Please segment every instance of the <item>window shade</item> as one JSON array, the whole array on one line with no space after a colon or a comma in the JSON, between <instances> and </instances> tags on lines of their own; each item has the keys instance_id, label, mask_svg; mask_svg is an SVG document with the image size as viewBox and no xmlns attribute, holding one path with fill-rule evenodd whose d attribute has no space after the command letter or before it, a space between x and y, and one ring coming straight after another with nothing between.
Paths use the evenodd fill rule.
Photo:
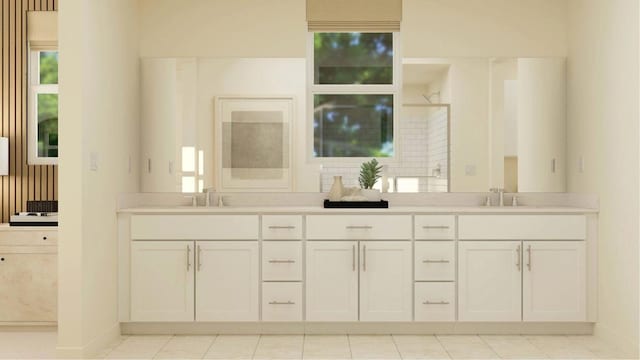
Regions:
<instances>
[{"instance_id":1,"label":"window shade","mask_svg":"<svg viewBox=\"0 0 640 360\"><path fill-rule=\"evenodd\" d=\"M58 39L58 20L57 11L27 11L27 37L29 42L48 43L57 43Z\"/></svg>"},{"instance_id":2,"label":"window shade","mask_svg":"<svg viewBox=\"0 0 640 360\"><path fill-rule=\"evenodd\" d=\"M400 24L402 16L402 0L307 0L307 14L308 30L314 32L342 32L347 31L352 32L391 32L400 30Z\"/></svg>"}]
</instances>

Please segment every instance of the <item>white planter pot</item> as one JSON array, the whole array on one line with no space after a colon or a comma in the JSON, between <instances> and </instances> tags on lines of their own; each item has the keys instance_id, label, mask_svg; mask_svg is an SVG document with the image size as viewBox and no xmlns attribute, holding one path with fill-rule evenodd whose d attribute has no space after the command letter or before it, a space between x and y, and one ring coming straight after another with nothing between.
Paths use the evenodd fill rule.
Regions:
<instances>
[{"instance_id":1,"label":"white planter pot","mask_svg":"<svg viewBox=\"0 0 640 360\"><path fill-rule=\"evenodd\" d=\"M363 196L367 198L368 201L380 201L381 199L381 194L379 190L375 189L362 189L361 192Z\"/></svg>"}]
</instances>

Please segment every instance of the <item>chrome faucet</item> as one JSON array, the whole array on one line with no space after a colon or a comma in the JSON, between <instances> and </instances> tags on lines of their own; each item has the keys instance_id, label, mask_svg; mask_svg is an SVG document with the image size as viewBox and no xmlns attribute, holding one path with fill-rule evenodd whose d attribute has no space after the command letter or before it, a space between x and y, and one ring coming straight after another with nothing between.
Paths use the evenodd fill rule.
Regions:
<instances>
[{"instance_id":1,"label":"chrome faucet","mask_svg":"<svg viewBox=\"0 0 640 360\"><path fill-rule=\"evenodd\" d=\"M489 191L492 193L497 193L499 196L499 206L504 206L504 188L491 188Z\"/></svg>"}]
</instances>

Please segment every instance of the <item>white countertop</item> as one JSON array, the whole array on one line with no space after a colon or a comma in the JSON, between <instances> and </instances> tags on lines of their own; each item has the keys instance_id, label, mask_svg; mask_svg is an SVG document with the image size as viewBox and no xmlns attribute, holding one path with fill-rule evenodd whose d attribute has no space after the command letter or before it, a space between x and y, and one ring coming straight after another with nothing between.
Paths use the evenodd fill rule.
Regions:
<instances>
[{"instance_id":1,"label":"white countertop","mask_svg":"<svg viewBox=\"0 0 640 360\"><path fill-rule=\"evenodd\" d=\"M437 214L449 213L462 214L572 214L598 213L598 209L570 207L520 206L516 207L506 206L502 207L494 206L490 207L478 206L392 206L386 209L326 209L320 206L257 206L253 207L239 206L216 207L168 206L149 206L147 207L136 207L120 209L118 213L143 214L268 214Z\"/></svg>"}]
</instances>

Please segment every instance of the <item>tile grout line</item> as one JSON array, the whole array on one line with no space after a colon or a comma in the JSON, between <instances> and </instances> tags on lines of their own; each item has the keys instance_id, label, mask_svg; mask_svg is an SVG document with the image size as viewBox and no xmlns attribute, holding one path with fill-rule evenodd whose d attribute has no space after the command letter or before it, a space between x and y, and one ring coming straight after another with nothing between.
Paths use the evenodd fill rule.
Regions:
<instances>
[{"instance_id":1,"label":"tile grout line","mask_svg":"<svg viewBox=\"0 0 640 360\"><path fill-rule=\"evenodd\" d=\"M502 359L502 356L498 353L496 349L491 346L484 338L484 337L479 334L475 335L481 340L481 342L485 344L498 358Z\"/></svg>"},{"instance_id":2,"label":"tile grout line","mask_svg":"<svg viewBox=\"0 0 640 360\"><path fill-rule=\"evenodd\" d=\"M450 354L448 350L439 338L437 334L434 334L434 336L443 349L446 353L449 359L453 359L452 355Z\"/></svg>"},{"instance_id":3,"label":"tile grout line","mask_svg":"<svg viewBox=\"0 0 640 360\"><path fill-rule=\"evenodd\" d=\"M254 350L252 354L251 359L255 359L255 356L260 343L263 335L262 334L258 334L258 341L256 343Z\"/></svg>"},{"instance_id":4,"label":"tile grout line","mask_svg":"<svg viewBox=\"0 0 640 360\"><path fill-rule=\"evenodd\" d=\"M156 357L167 345L175 336L176 335L170 335L168 339L154 354L151 358L153 359L157 358Z\"/></svg>"},{"instance_id":5,"label":"tile grout line","mask_svg":"<svg viewBox=\"0 0 640 360\"><path fill-rule=\"evenodd\" d=\"M352 353L350 338L350 334L346 334L349 348L350 356L351 359L353 359L353 351Z\"/></svg>"},{"instance_id":6,"label":"tile grout line","mask_svg":"<svg viewBox=\"0 0 640 360\"><path fill-rule=\"evenodd\" d=\"M393 334L390 334L391 339L401 360L404 359L404 358L401 352L400 351L398 346L395 340L395 338Z\"/></svg>"},{"instance_id":7,"label":"tile grout line","mask_svg":"<svg viewBox=\"0 0 640 360\"><path fill-rule=\"evenodd\" d=\"M207 355L211 348L218 338L219 335L217 334L215 335L214 335L213 339L201 358L201 359L205 359Z\"/></svg>"}]
</instances>

